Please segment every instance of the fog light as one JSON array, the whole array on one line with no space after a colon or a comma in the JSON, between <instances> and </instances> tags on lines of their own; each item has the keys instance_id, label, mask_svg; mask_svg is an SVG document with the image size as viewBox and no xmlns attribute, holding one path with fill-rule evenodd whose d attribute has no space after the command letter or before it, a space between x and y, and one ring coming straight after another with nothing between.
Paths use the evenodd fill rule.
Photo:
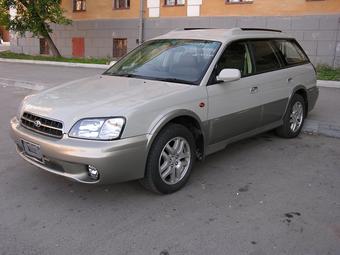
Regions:
<instances>
[{"instance_id":1,"label":"fog light","mask_svg":"<svg viewBox=\"0 0 340 255\"><path fill-rule=\"evenodd\" d=\"M88 165L88 175L89 175L91 179L96 180L100 179L99 178L99 172L94 166L90 165Z\"/></svg>"}]
</instances>

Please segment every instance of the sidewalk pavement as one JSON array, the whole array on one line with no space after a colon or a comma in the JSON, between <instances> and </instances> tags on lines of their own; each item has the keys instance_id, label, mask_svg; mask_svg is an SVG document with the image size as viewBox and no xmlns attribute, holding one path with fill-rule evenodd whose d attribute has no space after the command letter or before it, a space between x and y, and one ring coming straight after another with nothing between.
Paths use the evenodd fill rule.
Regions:
<instances>
[{"instance_id":1,"label":"sidewalk pavement","mask_svg":"<svg viewBox=\"0 0 340 255\"><path fill-rule=\"evenodd\" d=\"M108 69L112 64L116 63L113 61L109 64L111 65L100 64L94 64L78 63L66 62L50 61L34 60L16 59L12 59L0 58L0 62L15 63L31 64L42 65L60 66L71 67L76 67L89 68L104 69ZM0 50L1 52L1 48Z\"/></svg>"},{"instance_id":2,"label":"sidewalk pavement","mask_svg":"<svg viewBox=\"0 0 340 255\"><path fill-rule=\"evenodd\" d=\"M330 81L322 80L318 80L318 87L322 87L335 88L340 88L340 81Z\"/></svg>"},{"instance_id":3,"label":"sidewalk pavement","mask_svg":"<svg viewBox=\"0 0 340 255\"><path fill-rule=\"evenodd\" d=\"M14 59L0 58L0 62L15 63L31 64L44 65L58 66L73 67L93 68L100 69L107 69L111 66L117 62L115 61L111 61L110 64L94 64L78 63L64 62L50 61L34 60ZM340 81L323 81L319 80L318 82L318 86L320 87L339 88L340 88ZM0 52L4 50L7 46L0 45Z\"/></svg>"},{"instance_id":4,"label":"sidewalk pavement","mask_svg":"<svg viewBox=\"0 0 340 255\"><path fill-rule=\"evenodd\" d=\"M323 81L317 81L320 88L320 94L317 102L315 107L309 114L305 122L303 127L303 131L310 134L321 135L332 137L340 138L340 82L333 82L336 87L332 87L322 86L326 83Z\"/></svg>"}]
</instances>

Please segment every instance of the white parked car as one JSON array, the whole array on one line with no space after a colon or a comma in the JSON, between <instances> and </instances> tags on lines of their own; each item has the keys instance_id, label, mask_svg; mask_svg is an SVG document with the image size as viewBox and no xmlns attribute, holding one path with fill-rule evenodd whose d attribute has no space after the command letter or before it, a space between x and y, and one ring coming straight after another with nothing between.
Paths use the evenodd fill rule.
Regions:
<instances>
[{"instance_id":1,"label":"white parked car","mask_svg":"<svg viewBox=\"0 0 340 255\"><path fill-rule=\"evenodd\" d=\"M226 147L229 143L273 129L282 137L293 138L299 134L306 116L314 106L318 96L315 69L302 49L294 38L276 30L235 28L231 29L191 29L177 30L148 41L128 54L101 75L71 82L25 98L16 117L11 120L11 132L19 153L25 160L42 169L84 183L109 183L140 179L144 186L158 193L170 193L178 190L187 182L195 161Z\"/></svg>"}]
</instances>

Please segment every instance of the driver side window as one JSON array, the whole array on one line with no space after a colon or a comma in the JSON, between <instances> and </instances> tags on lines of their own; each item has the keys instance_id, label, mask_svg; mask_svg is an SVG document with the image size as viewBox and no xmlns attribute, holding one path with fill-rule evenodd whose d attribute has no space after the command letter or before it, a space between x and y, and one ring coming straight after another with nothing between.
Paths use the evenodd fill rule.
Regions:
<instances>
[{"instance_id":1,"label":"driver side window","mask_svg":"<svg viewBox=\"0 0 340 255\"><path fill-rule=\"evenodd\" d=\"M230 68L235 69L239 69L241 73L242 77L250 74L253 72L253 68L249 50L247 45L246 42L232 42L226 49L221 56L215 67L214 74L215 82L213 83L216 83L216 77L221 71L221 70Z\"/></svg>"}]
</instances>

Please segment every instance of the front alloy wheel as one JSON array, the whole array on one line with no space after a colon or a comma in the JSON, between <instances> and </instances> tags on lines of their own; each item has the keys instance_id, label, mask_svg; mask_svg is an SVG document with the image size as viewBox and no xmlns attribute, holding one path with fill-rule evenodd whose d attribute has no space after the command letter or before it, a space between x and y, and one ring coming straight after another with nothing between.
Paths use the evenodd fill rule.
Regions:
<instances>
[{"instance_id":1,"label":"front alloy wheel","mask_svg":"<svg viewBox=\"0 0 340 255\"><path fill-rule=\"evenodd\" d=\"M162 179L165 183L171 185L175 184L179 182L183 179L187 172L189 168L191 160L191 151L190 146L188 142L185 138L181 137L177 137L170 140L164 147L161 153L159 160L159 172Z\"/></svg>"},{"instance_id":2,"label":"front alloy wheel","mask_svg":"<svg viewBox=\"0 0 340 255\"><path fill-rule=\"evenodd\" d=\"M172 193L182 188L188 180L195 160L194 150L195 152L195 144L193 134L185 127L178 124L170 124L162 129L155 139L150 149L147 161L145 176L141 181L142 185L148 189L157 193L167 194Z\"/></svg>"}]
</instances>

